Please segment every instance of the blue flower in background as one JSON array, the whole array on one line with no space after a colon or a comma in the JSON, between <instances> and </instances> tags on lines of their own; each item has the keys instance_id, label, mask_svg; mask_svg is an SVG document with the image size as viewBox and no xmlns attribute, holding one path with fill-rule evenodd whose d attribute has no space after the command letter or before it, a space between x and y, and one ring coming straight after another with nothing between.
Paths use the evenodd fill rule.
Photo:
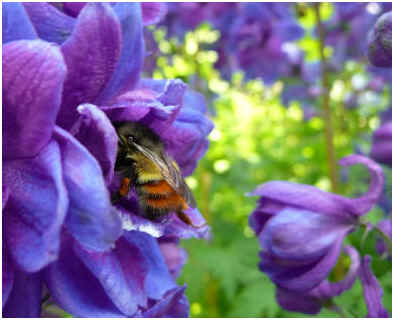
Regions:
<instances>
[{"instance_id":1,"label":"blue flower in background","mask_svg":"<svg viewBox=\"0 0 394 320\"><path fill-rule=\"evenodd\" d=\"M3 39L6 43L3 49L3 84L6 91L3 110L3 145L5 153L3 176L3 220L6 227L3 255L6 262L3 266L3 314L7 316L39 316L43 283L45 283L54 302L74 315L83 317L100 316L187 317L189 306L182 287L176 285L159 245L158 237L169 235L175 238L206 235L208 227L197 231L174 218L163 225L152 226L150 221L138 216L135 198L125 199L127 207L116 208L111 206L108 188L112 188L117 178L113 173L117 147L117 135L110 121L126 120L142 122L156 130L168 147L168 151L178 162L185 174L190 174L208 147L206 137L214 125L204 116L205 109L202 96L188 90L182 82L174 80L168 82L140 81L140 73L144 57L143 14L147 24L156 22L162 10L142 10L138 3L91 4L81 7L67 5L62 8L67 14L47 3L31 4L8 3L3 6ZM189 212L194 222L204 221L198 209ZM66 10L75 9L72 14Z\"/></svg>"}]
</instances>

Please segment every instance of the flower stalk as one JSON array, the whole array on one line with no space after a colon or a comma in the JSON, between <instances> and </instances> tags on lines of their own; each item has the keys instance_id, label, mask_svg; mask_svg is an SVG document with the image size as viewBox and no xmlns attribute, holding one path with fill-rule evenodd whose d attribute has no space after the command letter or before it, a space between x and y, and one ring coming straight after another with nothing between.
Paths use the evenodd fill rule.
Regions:
<instances>
[{"instance_id":1,"label":"flower stalk","mask_svg":"<svg viewBox=\"0 0 394 320\"><path fill-rule=\"evenodd\" d=\"M333 192L337 192L338 188L338 184L337 175L335 155L334 140L334 133L332 121L332 115L329 103L329 83L328 76L327 63L326 58L324 52L325 36L325 32L324 27L321 20L320 11L320 3L315 3L314 8L317 22L317 26L319 39L319 50L321 62L321 75L323 91L322 99L323 115L324 120L325 124L325 135L327 155L327 161L329 168L329 175L331 183L331 188Z\"/></svg>"}]
</instances>

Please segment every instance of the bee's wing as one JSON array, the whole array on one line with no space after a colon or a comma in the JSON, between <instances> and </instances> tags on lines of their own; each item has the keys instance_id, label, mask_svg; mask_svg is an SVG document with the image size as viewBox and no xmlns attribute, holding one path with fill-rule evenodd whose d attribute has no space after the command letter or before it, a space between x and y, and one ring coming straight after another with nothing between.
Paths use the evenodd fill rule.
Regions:
<instances>
[{"instance_id":1,"label":"bee's wing","mask_svg":"<svg viewBox=\"0 0 394 320\"><path fill-rule=\"evenodd\" d=\"M180 170L178 166L174 160L164 152L158 153L153 152L148 149L135 144L138 150L142 153L149 159L158 167L163 178L179 195L183 197L183 198L190 207L194 208L196 207L196 203L192 193L190 189L186 183Z\"/></svg>"}]
</instances>

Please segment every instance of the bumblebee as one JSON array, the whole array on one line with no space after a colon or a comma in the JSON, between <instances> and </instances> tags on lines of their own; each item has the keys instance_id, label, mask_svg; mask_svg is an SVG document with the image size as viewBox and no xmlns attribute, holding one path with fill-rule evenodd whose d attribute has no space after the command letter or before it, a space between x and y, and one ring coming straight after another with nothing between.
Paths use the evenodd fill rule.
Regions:
<instances>
[{"instance_id":1,"label":"bumblebee","mask_svg":"<svg viewBox=\"0 0 394 320\"><path fill-rule=\"evenodd\" d=\"M194 226L192 221L184 212L188 207L195 208L196 204L191 191L187 185L177 164L164 150L164 145L159 136L146 126L132 122L119 122L114 124L116 130L118 135L118 151L115 166L115 172L122 177L120 189L111 196L112 203L116 203L123 197L127 196L132 186L135 188L139 201L139 205L142 210L145 217L151 220L156 221L165 216L170 212L175 212L180 219L186 224L198 228L203 226Z\"/></svg>"}]
</instances>

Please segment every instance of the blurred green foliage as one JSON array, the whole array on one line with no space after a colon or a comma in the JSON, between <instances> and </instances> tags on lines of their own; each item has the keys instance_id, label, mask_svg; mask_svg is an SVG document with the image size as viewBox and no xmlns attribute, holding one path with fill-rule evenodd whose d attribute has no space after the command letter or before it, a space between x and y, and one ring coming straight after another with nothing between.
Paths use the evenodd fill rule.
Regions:
<instances>
[{"instance_id":1,"label":"blurred green foliage","mask_svg":"<svg viewBox=\"0 0 394 320\"><path fill-rule=\"evenodd\" d=\"M330 192L324 137L324 121L321 116L320 99L316 99L315 110L317 115L305 121L300 101L293 101L287 109L280 103L280 96L285 82L279 81L267 88L261 80L244 81L242 73L235 73L230 81L223 80L214 66L218 54L208 47L220 37L219 31L214 30L207 24L202 24L195 30L187 33L183 41L168 39L164 28L154 31L160 52L153 78L180 78L206 97L215 127L210 136L210 146L193 176L186 178L194 193L201 212L212 227L213 237L212 241L190 240L181 242L190 255L178 282L188 284L187 294L191 305L191 317L306 317L302 314L287 312L279 308L275 300L275 288L266 276L258 270L258 242L253 232L248 226L248 217L255 207L256 198L244 196L260 184L272 180L284 180L313 185ZM370 91L360 93L359 105L353 109L345 108L344 100L347 94L358 92L354 80L369 80L364 64L349 61L340 73L330 74L330 106L333 111L336 160L359 150L368 154L372 133L379 125L379 112L385 109L391 101L390 88L386 87L380 96ZM357 232L347 241L366 253L373 253L373 265L385 290L384 299L385 306L391 313L391 268L373 251L374 235L368 235L368 248L360 242L364 234ZM368 174L365 168L356 166L340 173L340 193L347 196L356 196L368 189ZM366 311L361 285L358 280L352 289L334 300L344 309L351 311L350 316L365 317ZM318 58L318 45L308 32L300 42L301 47L307 52L308 61ZM335 280L343 276L349 263L344 256L339 262L330 279ZM300 6L299 10L306 10L300 22L308 29L315 25L309 8ZM383 211L377 207L367 216L374 224L383 217ZM332 5L323 6L323 18L327 19L332 14ZM324 309L317 317L339 317L334 312ZM391 182L391 172L387 169L387 179ZM391 183L387 196L391 199ZM377 265L383 265L378 271Z\"/></svg>"}]
</instances>

